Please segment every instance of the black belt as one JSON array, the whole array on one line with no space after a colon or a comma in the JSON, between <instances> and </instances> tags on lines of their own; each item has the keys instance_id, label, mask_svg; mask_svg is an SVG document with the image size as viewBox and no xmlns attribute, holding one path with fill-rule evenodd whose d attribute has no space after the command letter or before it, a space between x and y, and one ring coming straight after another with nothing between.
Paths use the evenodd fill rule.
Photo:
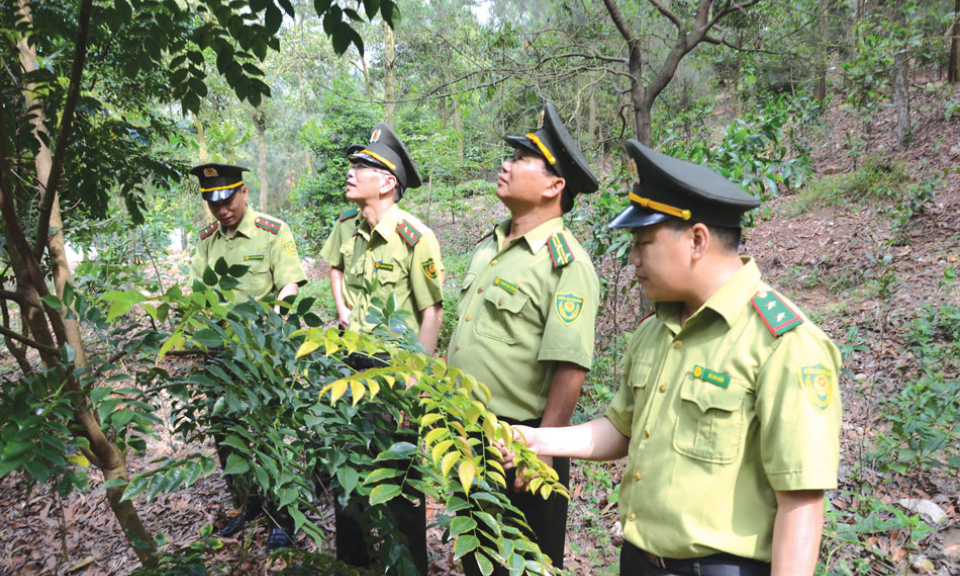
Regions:
<instances>
[{"instance_id":1,"label":"black belt","mask_svg":"<svg viewBox=\"0 0 960 576\"><path fill-rule=\"evenodd\" d=\"M769 576L771 572L771 565L762 561L740 557L724 553L720 553L705 557L689 559L675 559L663 558L644 551L626 541L623 546L621 562L621 574L643 573L639 571L640 563L646 563L675 573L702 576Z\"/></svg>"}]
</instances>

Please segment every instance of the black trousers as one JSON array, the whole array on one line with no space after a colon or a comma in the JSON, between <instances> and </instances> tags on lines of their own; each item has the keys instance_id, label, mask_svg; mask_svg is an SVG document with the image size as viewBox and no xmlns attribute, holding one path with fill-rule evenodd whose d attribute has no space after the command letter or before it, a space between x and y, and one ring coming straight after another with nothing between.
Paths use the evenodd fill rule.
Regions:
<instances>
[{"instance_id":1,"label":"black trousers","mask_svg":"<svg viewBox=\"0 0 960 576\"><path fill-rule=\"evenodd\" d=\"M757 560L742 558L728 554L717 554L702 558L681 560L667 559L658 559L658 564L654 564L649 554L626 541L621 551L620 566L620 576L769 576L771 572L771 565Z\"/></svg>"},{"instance_id":2,"label":"black trousers","mask_svg":"<svg viewBox=\"0 0 960 576\"><path fill-rule=\"evenodd\" d=\"M402 497L396 497L388 503L389 510L393 515L399 528L393 535L405 538L407 547L410 552L418 572L424 576L428 574L428 564L426 540L426 506L423 496L412 489L405 488L405 492L418 498L417 505ZM369 567L372 563L368 553L365 535L369 532L361 523L361 510L359 504L353 504L343 509L335 496L334 501L337 559L354 566ZM420 475L415 470L410 473L411 479L420 479Z\"/></svg>"},{"instance_id":3,"label":"black trousers","mask_svg":"<svg viewBox=\"0 0 960 576\"><path fill-rule=\"evenodd\" d=\"M525 492L520 493L514 492L512 487L515 479L515 470L509 470L506 476L507 486L506 493L511 503L523 513L527 523L531 527L536 541L542 552L551 558L554 567L563 568L567 516L569 501L561 496L553 495L545 501L541 496ZM569 488L569 458L554 458L553 467L557 471L560 483ZM465 576L482 576L473 554L464 557L463 564ZM518 422L500 418L512 425L519 424L539 428L540 420ZM495 566L493 574L499 576L507 576L509 571L499 566Z\"/></svg>"}]
</instances>

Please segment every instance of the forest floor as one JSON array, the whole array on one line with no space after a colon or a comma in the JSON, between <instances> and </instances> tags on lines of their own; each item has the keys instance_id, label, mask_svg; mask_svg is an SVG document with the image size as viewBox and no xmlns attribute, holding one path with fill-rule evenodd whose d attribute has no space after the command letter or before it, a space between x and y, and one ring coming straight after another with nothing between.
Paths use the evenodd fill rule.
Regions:
<instances>
[{"instance_id":1,"label":"forest floor","mask_svg":"<svg viewBox=\"0 0 960 576\"><path fill-rule=\"evenodd\" d=\"M900 151L895 142L892 110L884 111L864 132L840 106L832 106L808 137L816 180L801 192L774 198L755 227L747 230L743 252L755 257L766 280L796 302L843 350L845 358L841 387L844 405L840 489L830 492L822 559L829 574L960 574L960 439L958 397L960 294L955 279L960 246L960 118L945 120L942 91L928 90L914 96L915 144ZM92 469L90 491L60 499L43 485L26 494L24 478L13 474L0 481L0 575L126 575L138 564L107 505L97 472ZM616 492L623 464L577 463L573 465L565 568L573 575L615 574L618 555ZM203 524L222 525L235 511L216 472L191 488L137 506L149 531L167 534L165 549L175 549L196 541ZM583 395L577 418L582 420L599 414L615 383L616 363L599 361L623 344L612 332L633 329L640 314L640 299L632 287L625 298L607 298L598 328L598 367ZM445 251L449 286L455 286L471 247L506 211L487 198L475 201L471 214L431 222ZM239 539L227 539L210 564L229 574L275 573L283 566L262 556L265 528L248 528ZM431 574L460 574L452 549L436 527L430 529ZM191 449L162 429L149 445L151 458L167 457ZM603 276L630 287L633 270L606 260L597 264ZM333 545L333 514L328 498L318 521ZM132 454L127 461L132 475L149 468L151 462ZM308 268L311 281L325 282L323 264ZM185 254L166 263L173 275L190 257ZM299 533L296 546L315 551L314 541ZM440 505L429 504L428 517L443 513ZM949 386L937 388L937 376Z\"/></svg>"}]
</instances>

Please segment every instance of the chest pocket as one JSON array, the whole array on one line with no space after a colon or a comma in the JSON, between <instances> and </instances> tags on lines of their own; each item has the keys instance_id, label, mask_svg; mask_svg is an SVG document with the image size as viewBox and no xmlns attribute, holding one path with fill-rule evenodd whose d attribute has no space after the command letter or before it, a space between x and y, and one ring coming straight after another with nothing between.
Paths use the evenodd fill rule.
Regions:
<instances>
[{"instance_id":1,"label":"chest pocket","mask_svg":"<svg viewBox=\"0 0 960 576\"><path fill-rule=\"evenodd\" d=\"M241 264L248 266L246 273L239 278L239 285L237 289L255 298L275 295L270 293L273 286L273 278L270 268L270 264L265 257L261 260L251 260L238 262Z\"/></svg>"},{"instance_id":2,"label":"chest pocket","mask_svg":"<svg viewBox=\"0 0 960 576\"><path fill-rule=\"evenodd\" d=\"M674 432L674 448L680 453L691 458L711 463L726 464L734 462L741 453L746 426L745 388L736 380L731 381L727 389L699 380L688 374L682 384L680 408Z\"/></svg>"},{"instance_id":3,"label":"chest pocket","mask_svg":"<svg viewBox=\"0 0 960 576\"><path fill-rule=\"evenodd\" d=\"M525 324L522 313L529 300L528 296L518 291L513 294L491 286L484 293L485 302L480 310L478 310L477 331L480 335L509 344L516 344L524 329Z\"/></svg>"}]
</instances>

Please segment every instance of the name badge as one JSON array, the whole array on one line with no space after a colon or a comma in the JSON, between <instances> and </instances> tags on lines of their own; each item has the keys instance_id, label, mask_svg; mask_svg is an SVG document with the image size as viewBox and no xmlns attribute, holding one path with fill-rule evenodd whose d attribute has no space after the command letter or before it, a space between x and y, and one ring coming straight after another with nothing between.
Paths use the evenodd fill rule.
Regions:
<instances>
[{"instance_id":1,"label":"name badge","mask_svg":"<svg viewBox=\"0 0 960 576\"><path fill-rule=\"evenodd\" d=\"M693 376L696 378L721 387L726 389L729 385L730 381L730 376L719 372L714 371L698 365L693 368Z\"/></svg>"},{"instance_id":2,"label":"name badge","mask_svg":"<svg viewBox=\"0 0 960 576\"><path fill-rule=\"evenodd\" d=\"M256 254L258 255L245 255L244 258L245 261L249 261L264 260L265 256L261 254Z\"/></svg>"},{"instance_id":3,"label":"name badge","mask_svg":"<svg viewBox=\"0 0 960 576\"><path fill-rule=\"evenodd\" d=\"M375 268L379 270L392 271L394 270L394 266L391 264L384 263L381 261L379 261L375 263Z\"/></svg>"},{"instance_id":4,"label":"name badge","mask_svg":"<svg viewBox=\"0 0 960 576\"><path fill-rule=\"evenodd\" d=\"M494 281L494 285L499 287L511 294L516 293L517 289L517 285L510 282L498 276Z\"/></svg>"}]
</instances>

